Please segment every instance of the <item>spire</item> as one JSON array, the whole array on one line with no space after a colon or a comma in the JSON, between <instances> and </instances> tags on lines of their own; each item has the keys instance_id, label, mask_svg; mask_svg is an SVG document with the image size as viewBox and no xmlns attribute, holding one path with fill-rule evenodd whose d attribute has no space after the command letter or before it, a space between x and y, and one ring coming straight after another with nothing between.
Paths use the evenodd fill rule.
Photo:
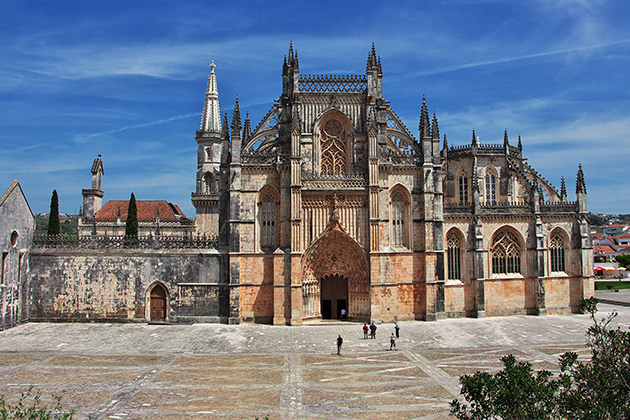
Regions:
<instances>
[{"instance_id":1,"label":"spire","mask_svg":"<svg viewBox=\"0 0 630 420\"><path fill-rule=\"evenodd\" d=\"M564 177L561 177L561 189L560 194L561 202L566 202L567 200L567 193L565 181Z\"/></svg>"},{"instance_id":2,"label":"spire","mask_svg":"<svg viewBox=\"0 0 630 420\"><path fill-rule=\"evenodd\" d=\"M246 141L251 135L251 122L249 116L249 112L246 113L246 118L244 122L243 133L243 140Z\"/></svg>"},{"instance_id":3,"label":"spire","mask_svg":"<svg viewBox=\"0 0 630 420\"><path fill-rule=\"evenodd\" d=\"M288 74L288 67L287 60L287 56L285 55L284 57L282 71L282 75L285 76Z\"/></svg>"},{"instance_id":4,"label":"spire","mask_svg":"<svg viewBox=\"0 0 630 420\"><path fill-rule=\"evenodd\" d=\"M438 122L437 117L435 111L434 113L432 123L432 130L431 134L433 139L435 139L439 140L439 133Z\"/></svg>"},{"instance_id":5,"label":"spire","mask_svg":"<svg viewBox=\"0 0 630 420\"><path fill-rule=\"evenodd\" d=\"M289 51L288 56L287 62L288 66L294 68L295 70L299 70L299 62L298 57L297 50L294 51L292 41L290 41Z\"/></svg>"},{"instance_id":6,"label":"spire","mask_svg":"<svg viewBox=\"0 0 630 420\"><path fill-rule=\"evenodd\" d=\"M426 100L425 95L423 95L421 113L419 125L420 139L421 140L427 137L430 137L430 132L429 117L428 110L426 104Z\"/></svg>"},{"instance_id":7,"label":"spire","mask_svg":"<svg viewBox=\"0 0 630 420\"><path fill-rule=\"evenodd\" d=\"M582 166L583 165L579 164L579 168L577 173L576 190L576 194L578 194L582 193L586 194L586 188Z\"/></svg>"},{"instance_id":8,"label":"spire","mask_svg":"<svg viewBox=\"0 0 630 420\"><path fill-rule=\"evenodd\" d=\"M475 136L475 131L473 128L472 133L472 143L470 144L475 145L477 144L476 134Z\"/></svg>"},{"instance_id":9,"label":"spire","mask_svg":"<svg viewBox=\"0 0 630 420\"><path fill-rule=\"evenodd\" d=\"M221 133L219 102L219 101L215 70L214 60L213 59L210 65L211 70L208 79L206 94L200 129L202 131L216 133Z\"/></svg>"},{"instance_id":10,"label":"spire","mask_svg":"<svg viewBox=\"0 0 630 420\"><path fill-rule=\"evenodd\" d=\"M444 134L443 139L443 146L444 150L448 150L448 145L447 138L446 134Z\"/></svg>"},{"instance_id":11,"label":"spire","mask_svg":"<svg viewBox=\"0 0 630 420\"><path fill-rule=\"evenodd\" d=\"M378 69L379 65L379 63L376 55L374 42L372 42L372 46L371 50L368 55L367 63L366 68L366 72L370 72L373 69Z\"/></svg>"},{"instance_id":12,"label":"spire","mask_svg":"<svg viewBox=\"0 0 630 420\"><path fill-rule=\"evenodd\" d=\"M229 132L228 117L228 113L226 112L225 111L224 115L222 127L222 131L221 138L225 140L229 140Z\"/></svg>"},{"instance_id":13,"label":"spire","mask_svg":"<svg viewBox=\"0 0 630 420\"><path fill-rule=\"evenodd\" d=\"M522 146L521 137L519 133L518 140L518 147L521 152L522 150Z\"/></svg>"},{"instance_id":14,"label":"spire","mask_svg":"<svg viewBox=\"0 0 630 420\"><path fill-rule=\"evenodd\" d=\"M509 143L507 129L505 129L504 134L504 142L503 140L504 147L510 146L509 145Z\"/></svg>"},{"instance_id":15,"label":"spire","mask_svg":"<svg viewBox=\"0 0 630 420\"><path fill-rule=\"evenodd\" d=\"M237 133L240 133L242 127L241 122L241 117L240 112L239 101L238 96L236 96L234 108L233 112L232 125L231 123L232 134L233 138Z\"/></svg>"}]
</instances>

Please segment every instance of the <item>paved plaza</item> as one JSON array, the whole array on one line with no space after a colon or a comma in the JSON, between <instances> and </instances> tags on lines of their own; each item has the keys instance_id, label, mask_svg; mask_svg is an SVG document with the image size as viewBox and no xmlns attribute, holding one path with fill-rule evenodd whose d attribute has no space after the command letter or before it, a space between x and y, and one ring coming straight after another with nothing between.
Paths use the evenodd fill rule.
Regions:
<instances>
[{"instance_id":1,"label":"paved plaza","mask_svg":"<svg viewBox=\"0 0 630 420\"><path fill-rule=\"evenodd\" d=\"M479 370L494 371L501 367L500 357L514 353L519 359L532 362L536 369L556 369L559 354L572 349L585 357L589 354L584 345L586 328L592 323L587 315L538 317L524 316L478 319L453 319L436 322L402 322L397 351L389 351L389 336L393 330L393 324L378 325L376 340L363 339L362 324L329 322L295 327L256 325L227 326L214 324L172 325L74 323L69 324L31 323L0 332L0 393L11 399L32 385L47 395L64 391L63 403L76 409L76 418L111 419L253 419L267 416L271 419L448 419L449 402L459 394L458 376ZM626 329L630 324L630 307L620 305L630 303L630 292L599 294L610 302L599 304L600 317L613 310L620 312L616 321ZM336 355L336 338L339 333L344 339L342 355Z\"/></svg>"}]
</instances>

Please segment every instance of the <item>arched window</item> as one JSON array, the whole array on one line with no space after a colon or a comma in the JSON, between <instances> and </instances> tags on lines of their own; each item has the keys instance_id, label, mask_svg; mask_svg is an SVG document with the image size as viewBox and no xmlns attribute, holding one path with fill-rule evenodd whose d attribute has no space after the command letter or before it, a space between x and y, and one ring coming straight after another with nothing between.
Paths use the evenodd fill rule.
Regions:
<instances>
[{"instance_id":1,"label":"arched window","mask_svg":"<svg viewBox=\"0 0 630 420\"><path fill-rule=\"evenodd\" d=\"M459 235L453 230L448 233L446 242L447 246L447 264L448 274L447 278L450 280L461 280L461 240Z\"/></svg>"},{"instance_id":2,"label":"arched window","mask_svg":"<svg viewBox=\"0 0 630 420\"><path fill-rule=\"evenodd\" d=\"M405 216L406 204L405 198L400 190L395 190L391 196L391 209L392 237L391 241L392 245L406 246Z\"/></svg>"},{"instance_id":3,"label":"arched window","mask_svg":"<svg viewBox=\"0 0 630 420\"><path fill-rule=\"evenodd\" d=\"M485 187L486 195L485 193L486 201L486 205L492 205L496 204L496 172L491 168L486 169L485 182Z\"/></svg>"},{"instance_id":4,"label":"arched window","mask_svg":"<svg viewBox=\"0 0 630 420\"><path fill-rule=\"evenodd\" d=\"M468 204L469 200L469 182L468 177L465 171L460 173L459 180L459 201L460 205Z\"/></svg>"},{"instance_id":5,"label":"arched window","mask_svg":"<svg viewBox=\"0 0 630 420\"><path fill-rule=\"evenodd\" d=\"M555 230L551 234L549 242L549 246L551 257L551 272L561 272L565 271L565 241L563 235L559 231Z\"/></svg>"},{"instance_id":6,"label":"arched window","mask_svg":"<svg viewBox=\"0 0 630 420\"><path fill-rule=\"evenodd\" d=\"M324 123L321 132L321 173L327 175L340 175L346 173L347 163L346 140L346 131L341 121L335 118L331 118Z\"/></svg>"},{"instance_id":7,"label":"arched window","mask_svg":"<svg viewBox=\"0 0 630 420\"><path fill-rule=\"evenodd\" d=\"M260 220L261 242L261 248L276 248L276 199L274 195L271 191L267 191L262 197L260 203Z\"/></svg>"},{"instance_id":8,"label":"arched window","mask_svg":"<svg viewBox=\"0 0 630 420\"><path fill-rule=\"evenodd\" d=\"M497 274L520 273L521 263L520 265L521 255L521 249L518 238L516 234L507 229L503 229L496 233L492 241L491 251L492 261L492 272Z\"/></svg>"},{"instance_id":9,"label":"arched window","mask_svg":"<svg viewBox=\"0 0 630 420\"><path fill-rule=\"evenodd\" d=\"M208 173L206 173L203 178L203 183L204 193L206 194L210 194L217 191L216 190L214 180L212 174Z\"/></svg>"}]
</instances>

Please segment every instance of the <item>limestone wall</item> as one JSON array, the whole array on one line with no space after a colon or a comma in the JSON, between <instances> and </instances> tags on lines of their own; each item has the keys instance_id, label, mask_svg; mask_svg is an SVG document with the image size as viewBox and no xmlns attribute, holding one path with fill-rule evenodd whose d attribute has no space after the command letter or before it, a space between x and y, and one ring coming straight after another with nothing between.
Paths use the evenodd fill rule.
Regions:
<instances>
[{"instance_id":1,"label":"limestone wall","mask_svg":"<svg viewBox=\"0 0 630 420\"><path fill-rule=\"evenodd\" d=\"M111 320L148 321L150 316L148 307L150 290L157 283L163 285L168 292L167 322L227 322L229 304L225 273L226 256L214 250L153 251L129 250L102 251L98 250L82 250L36 249L32 252L29 298L29 319L34 320Z\"/></svg>"}]
</instances>

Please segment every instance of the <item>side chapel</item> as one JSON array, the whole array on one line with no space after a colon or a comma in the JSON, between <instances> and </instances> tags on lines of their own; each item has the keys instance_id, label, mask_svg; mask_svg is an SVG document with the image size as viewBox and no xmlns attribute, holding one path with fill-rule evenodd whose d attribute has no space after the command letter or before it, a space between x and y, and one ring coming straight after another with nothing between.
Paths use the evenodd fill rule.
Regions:
<instances>
[{"instance_id":1,"label":"side chapel","mask_svg":"<svg viewBox=\"0 0 630 420\"><path fill-rule=\"evenodd\" d=\"M298 324L310 319L339 317L344 308L350 319L362 321L435 320L447 317L477 317L518 314L578 313L580 299L593 295L592 246L586 217L586 187L581 167L577 170L576 201L568 201L564 177L559 191L524 160L520 135L516 145L511 145L506 131L498 144L480 144L473 130L470 143L450 147L445 136L441 139L436 114L430 116L424 97L421 105L418 138L404 125L383 95L383 72L380 58L372 45L364 75L301 75L297 51L291 45L282 67L283 88L280 97L258 125L252 129L248 113L243 123L237 97L230 125L227 114L221 119L214 62L209 76L201 125L195 136L198 144L196 191L192 193L198 234L217 236L219 246L227 255L225 280L229 285L230 313L236 315L232 321Z\"/></svg>"}]
</instances>

